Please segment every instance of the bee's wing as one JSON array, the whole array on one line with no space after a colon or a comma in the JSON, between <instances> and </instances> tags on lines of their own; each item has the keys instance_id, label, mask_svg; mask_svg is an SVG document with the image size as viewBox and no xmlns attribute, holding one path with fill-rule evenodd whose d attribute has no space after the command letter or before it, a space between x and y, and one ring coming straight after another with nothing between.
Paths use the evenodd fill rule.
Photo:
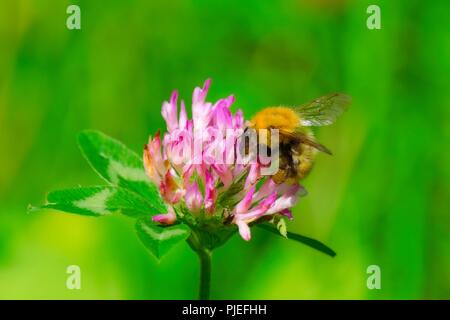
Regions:
<instances>
[{"instance_id":1,"label":"bee's wing","mask_svg":"<svg viewBox=\"0 0 450 320\"><path fill-rule=\"evenodd\" d=\"M300 115L300 124L303 126L322 126L329 125L335 122L336 118L342 114L349 106L351 102L351 97L341 93L332 93L313 100L307 103L293 108Z\"/></svg>"},{"instance_id":2,"label":"bee's wing","mask_svg":"<svg viewBox=\"0 0 450 320\"><path fill-rule=\"evenodd\" d=\"M301 141L300 142L300 143L311 146L312 147L322 152L332 155L332 152L326 147L313 139L313 138L309 137L303 133L297 131L295 132L289 132L282 130L280 130L280 134L283 135L290 137L295 140Z\"/></svg>"},{"instance_id":3,"label":"bee's wing","mask_svg":"<svg viewBox=\"0 0 450 320\"><path fill-rule=\"evenodd\" d=\"M332 155L332 153L328 148L314 140L313 139L306 136L303 136L302 139L302 143L310 146L322 152Z\"/></svg>"}]
</instances>

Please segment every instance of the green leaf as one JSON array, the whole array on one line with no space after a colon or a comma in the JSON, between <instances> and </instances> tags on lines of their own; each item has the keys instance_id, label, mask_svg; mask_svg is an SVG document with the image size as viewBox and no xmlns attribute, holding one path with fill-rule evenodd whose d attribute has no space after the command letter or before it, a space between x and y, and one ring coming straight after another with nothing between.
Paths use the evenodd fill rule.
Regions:
<instances>
[{"instance_id":1,"label":"green leaf","mask_svg":"<svg viewBox=\"0 0 450 320\"><path fill-rule=\"evenodd\" d=\"M81 150L85 157L92 167L100 176L113 185L128 189L134 191L148 200L157 211L163 213L168 211L160 196L158 188L150 181L145 172L143 164L142 158L128 148L120 142L100 132L88 130L81 132L78 138L78 142Z\"/></svg>"},{"instance_id":2,"label":"green leaf","mask_svg":"<svg viewBox=\"0 0 450 320\"><path fill-rule=\"evenodd\" d=\"M297 241L317 250L328 255L332 257L336 256L336 252L324 244L317 240L301 235L290 232L287 232L287 238L290 239ZM257 226L265 230L273 233L277 235L282 236L278 230L267 224L263 223L261 224L257 224Z\"/></svg>"},{"instance_id":3,"label":"green leaf","mask_svg":"<svg viewBox=\"0 0 450 320\"><path fill-rule=\"evenodd\" d=\"M142 197L135 193L125 189L111 186L98 186L96 187L81 187L69 189L54 191L48 194L47 199L48 204L38 207L30 207L28 211L33 211L43 209L53 209L66 212L90 216L100 216L109 215L113 213L118 212L131 217L137 217L155 214L155 208Z\"/></svg>"},{"instance_id":4,"label":"green leaf","mask_svg":"<svg viewBox=\"0 0 450 320\"><path fill-rule=\"evenodd\" d=\"M190 228L184 224L180 224L169 226L163 226L157 225L148 218L141 218L136 221L136 230L139 238L145 246L157 259L161 259L166 254L175 246L188 238L191 232Z\"/></svg>"}]
</instances>

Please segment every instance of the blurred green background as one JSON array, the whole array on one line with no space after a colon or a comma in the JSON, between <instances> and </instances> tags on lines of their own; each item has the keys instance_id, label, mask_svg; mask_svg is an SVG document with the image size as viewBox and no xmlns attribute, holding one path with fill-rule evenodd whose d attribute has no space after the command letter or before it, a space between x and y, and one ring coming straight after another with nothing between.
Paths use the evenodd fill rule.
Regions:
<instances>
[{"instance_id":1,"label":"blurred green background","mask_svg":"<svg viewBox=\"0 0 450 320\"><path fill-rule=\"evenodd\" d=\"M0 298L105 299L189 299L197 297L198 259L187 245L180 245L158 264L135 237L132 221L124 217L88 218L48 211L27 215L26 205L43 203L47 191L67 187L102 183L83 158L76 145L76 134L87 127L102 130L140 153L148 136L164 125L159 110L174 88L189 102L193 88L211 76L210 101L232 93L236 96L235 107L242 107L247 117L263 106L283 104L293 105L335 90L353 95L354 105L335 125L318 130L319 140L335 152L333 157L319 154L315 168L304 184L310 194L299 202L289 229L324 241L339 253L333 259L294 242L284 240L256 229L249 244L235 236L227 245L215 251L213 264L212 299L382 299L450 298L449 137L449 78L450 37L448 25L449 1L351 1L339 0L237 1L148 1L144 0L108 1L7 0L0 3L0 278ZM81 6L82 30L69 31L66 27L66 8L70 3ZM66 266L73 264L81 266L82 290L66 290ZM382 30L368 30L366 8L370 3L381 6ZM381 290L366 289L367 268L372 263L381 266Z\"/></svg>"}]
</instances>

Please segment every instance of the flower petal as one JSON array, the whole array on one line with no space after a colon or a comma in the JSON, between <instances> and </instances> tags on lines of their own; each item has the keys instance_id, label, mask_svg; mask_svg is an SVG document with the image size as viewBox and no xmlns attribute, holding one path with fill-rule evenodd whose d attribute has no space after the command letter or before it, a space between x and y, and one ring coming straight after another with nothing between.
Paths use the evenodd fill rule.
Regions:
<instances>
[{"instance_id":1,"label":"flower petal","mask_svg":"<svg viewBox=\"0 0 450 320\"><path fill-rule=\"evenodd\" d=\"M286 209L290 208L294 206L298 200L298 195L300 191L301 193L302 188L297 184L293 184L295 185L290 186L288 190L278 199L277 199L273 205L266 213L266 215L275 214L273 213L278 213Z\"/></svg>"},{"instance_id":2,"label":"flower petal","mask_svg":"<svg viewBox=\"0 0 450 320\"><path fill-rule=\"evenodd\" d=\"M187 116L186 109L184 101L181 101L180 111L179 122L179 128L182 129L186 129L187 125Z\"/></svg>"},{"instance_id":3,"label":"flower petal","mask_svg":"<svg viewBox=\"0 0 450 320\"><path fill-rule=\"evenodd\" d=\"M176 203L180 200L183 195L183 191L178 185L174 178L174 176L172 172L171 171L167 171L163 181L161 182L160 187L160 192L162 196L165 201L171 204L175 204Z\"/></svg>"},{"instance_id":4,"label":"flower petal","mask_svg":"<svg viewBox=\"0 0 450 320\"><path fill-rule=\"evenodd\" d=\"M253 199L254 201L258 201L266 197L274 191L272 190L276 190L277 186L277 185L270 177L266 179L266 180L255 194Z\"/></svg>"},{"instance_id":5,"label":"flower petal","mask_svg":"<svg viewBox=\"0 0 450 320\"><path fill-rule=\"evenodd\" d=\"M228 166L221 164L213 164L212 167L219 177L222 182L224 186L224 188L228 188L232 183L233 177L233 175L231 171Z\"/></svg>"},{"instance_id":6,"label":"flower petal","mask_svg":"<svg viewBox=\"0 0 450 320\"><path fill-rule=\"evenodd\" d=\"M292 213L289 209L285 209L281 211L280 214L286 217L290 220L293 220L294 219Z\"/></svg>"},{"instance_id":7,"label":"flower petal","mask_svg":"<svg viewBox=\"0 0 450 320\"><path fill-rule=\"evenodd\" d=\"M144 153L143 157L144 167L147 174L152 181L157 185L159 185L161 181L161 177L165 176L167 169L162 156L161 151L161 146L160 135L159 130L156 134L154 140L150 135L148 144L144 148Z\"/></svg>"},{"instance_id":8,"label":"flower petal","mask_svg":"<svg viewBox=\"0 0 450 320\"><path fill-rule=\"evenodd\" d=\"M205 103L205 99L210 85L210 79L206 80L203 88L195 88L194 90L192 102L192 108L193 122L195 130L203 130L209 125L212 115L211 109L213 104L209 103Z\"/></svg>"},{"instance_id":9,"label":"flower petal","mask_svg":"<svg viewBox=\"0 0 450 320\"><path fill-rule=\"evenodd\" d=\"M178 128L177 104L178 92L174 91L171 96L170 101L171 102L164 102L163 104L162 111L162 115L166 122L168 131L171 132L176 129Z\"/></svg>"},{"instance_id":10,"label":"flower petal","mask_svg":"<svg viewBox=\"0 0 450 320\"><path fill-rule=\"evenodd\" d=\"M203 88L196 87L194 90L192 102L193 105L199 102L203 103L205 99L211 83L211 79L207 79L204 84Z\"/></svg>"},{"instance_id":11,"label":"flower petal","mask_svg":"<svg viewBox=\"0 0 450 320\"><path fill-rule=\"evenodd\" d=\"M271 195L262 201L254 208L249 212L248 213L236 214L235 216L235 220L244 220L248 222L252 221L261 217L268 214L268 210L273 206L277 198L277 193L273 192Z\"/></svg>"},{"instance_id":12,"label":"flower petal","mask_svg":"<svg viewBox=\"0 0 450 320\"><path fill-rule=\"evenodd\" d=\"M176 220L176 215L174 212L172 207L169 207L168 212L169 213L156 215L152 217L152 221L157 222L164 225L169 225L173 224Z\"/></svg>"},{"instance_id":13,"label":"flower petal","mask_svg":"<svg viewBox=\"0 0 450 320\"><path fill-rule=\"evenodd\" d=\"M236 129L240 129L244 127L244 118L243 113L241 109L238 109L235 113L234 117L233 118L233 128Z\"/></svg>"},{"instance_id":14,"label":"flower petal","mask_svg":"<svg viewBox=\"0 0 450 320\"><path fill-rule=\"evenodd\" d=\"M255 190L255 186L252 186L244 197L236 206L234 210L235 215L236 214L240 214L247 213L248 210L253 202L252 200Z\"/></svg>"},{"instance_id":15,"label":"flower petal","mask_svg":"<svg viewBox=\"0 0 450 320\"><path fill-rule=\"evenodd\" d=\"M216 188L215 187L216 182L213 176L208 169L205 172L205 201L204 199L205 205L205 209L208 213L212 213L214 211L217 192Z\"/></svg>"},{"instance_id":16,"label":"flower petal","mask_svg":"<svg viewBox=\"0 0 450 320\"><path fill-rule=\"evenodd\" d=\"M238 225L239 232L241 236L245 241L249 241L251 238L251 233L248 224L241 220L237 221L236 220L237 227Z\"/></svg>"},{"instance_id":17,"label":"flower petal","mask_svg":"<svg viewBox=\"0 0 450 320\"><path fill-rule=\"evenodd\" d=\"M223 132L229 128L233 128L233 117L230 110L230 107L234 100L234 96L230 96L225 99L220 99L213 107L213 112L214 112L212 120L213 121L213 125Z\"/></svg>"},{"instance_id":18,"label":"flower petal","mask_svg":"<svg viewBox=\"0 0 450 320\"><path fill-rule=\"evenodd\" d=\"M251 164L249 173L246 180L245 184L245 188L249 188L252 185L256 183L261 176L260 173L260 167L258 163L253 163L255 164Z\"/></svg>"},{"instance_id":19,"label":"flower petal","mask_svg":"<svg viewBox=\"0 0 450 320\"><path fill-rule=\"evenodd\" d=\"M203 201L203 198L199 188L198 183L195 181L187 188L185 196L185 201L188 208L194 213L198 212L201 209Z\"/></svg>"}]
</instances>

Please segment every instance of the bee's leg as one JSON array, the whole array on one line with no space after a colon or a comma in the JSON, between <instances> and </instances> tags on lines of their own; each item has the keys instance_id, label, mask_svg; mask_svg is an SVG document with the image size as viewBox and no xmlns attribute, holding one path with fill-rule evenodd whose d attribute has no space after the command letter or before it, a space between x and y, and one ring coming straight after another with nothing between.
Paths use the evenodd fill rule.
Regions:
<instances>
[{"instance_id":1,"label":"bee's leg","mask_svg":"<svg viewBox=\"0 0 450 320\"><path fill-rule=\"evenodd\" d=\"M285 158L287 157L282 157L279 162L279 168L282 169L287 169L289 167L289 163L287 159Z\"/></svg>"},{"instance_id":2,"label":"bee's leg","mask_svg":"<svg viewBox=\"0 0 450 320\"><path fill-rule=\"evenodd\" d=\"M280 168L276 174L272 176L272 180L277 184L281 184L282 183L286 180L287 174L286 170Z\"/></svg>"}]
</instances>

